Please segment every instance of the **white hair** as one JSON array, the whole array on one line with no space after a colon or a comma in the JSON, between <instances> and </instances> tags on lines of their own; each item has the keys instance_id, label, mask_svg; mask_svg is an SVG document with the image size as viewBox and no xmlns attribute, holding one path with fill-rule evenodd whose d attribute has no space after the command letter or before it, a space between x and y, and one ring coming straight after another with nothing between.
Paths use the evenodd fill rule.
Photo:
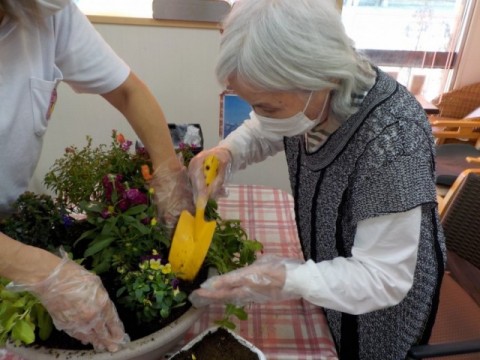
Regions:
<instances>
[{"instance_id":1,"label":"white hair","mask_svg":"<svg viewBox=\"0 0 480 360\"><path fill-rule=\"evenodd\" d=\"M234 4L231 11L224 21L218 62L216 68L217 79L225 85L232 74L244 84L269 91L312 91L330 88L332 92L332 110L342 121L357 110L352 105L352 94L359 93L369 89L375 81L375 72L364 58L355 51L353 41L347 36L338 10L332 0L240 0Z\"/></svg>"}]
</instances>

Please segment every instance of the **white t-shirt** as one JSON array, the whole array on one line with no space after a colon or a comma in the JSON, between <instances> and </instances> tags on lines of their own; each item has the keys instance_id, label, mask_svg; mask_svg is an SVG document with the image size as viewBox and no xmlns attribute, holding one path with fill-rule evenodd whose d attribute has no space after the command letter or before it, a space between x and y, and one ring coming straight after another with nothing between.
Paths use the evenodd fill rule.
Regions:
<instances>
[{"instance_id":1,"label":"white t-shirt","mask_svg":"<svg viewBox=\"0 0 480 360\"><path fill-rule=\"evenodd\" d=\"M108 92L123 84L131 70L113 51L97 32L88 20L70 0L37 0L42 12L45 16L41 26L32 20L18 23L5 16L0 26L0 215L7 212L11 203L26 190L39 158L44 134L56 100L56 87L60 81L66 81L75 91L99 94Z\"/></svg>"}]
</instances>

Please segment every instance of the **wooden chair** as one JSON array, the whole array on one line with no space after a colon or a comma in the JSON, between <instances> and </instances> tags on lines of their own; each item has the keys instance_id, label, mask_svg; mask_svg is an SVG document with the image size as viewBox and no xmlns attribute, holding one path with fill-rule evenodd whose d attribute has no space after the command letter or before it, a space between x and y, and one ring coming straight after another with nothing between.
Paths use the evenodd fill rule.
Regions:
<instances>
[{"instance_id":1,"label":"wooden chair","mask_svg":"<svg viewBox=\"0 0 480 360\"><path fill-rule=\"evenodd\" d=\"M480 169L468 169L459 176L444 199L443 203L439 208L442 225L445 233L447 250L447 268L442 283L439 307L429 344L413 346L407 359L427 359L436 358L456 360L480 359ZM450 356L455 354L469 354L458 356Z\"/></svg>"},{"instance_id":2,"label":"wooden chair","mask_svg":"<svg viewBox=\"0 0 480 360\"><path fill-rule=\"evenodd\" d=\"M480 168L480 163L475 160L480 157L480 118L475 118L467 120L456 120L448 119L448 120L432 117L430 120L433 134L436 139L442 141L436 141L436 182L438 186L450 187L461 172L466 169L471 168ZM441 143L446 139L468 139L468 142L446 143Z\"/></svg>"},{"instance_id":3,"label":"wooden chair","mask_svg":"<svg viewBox=\"0 0 480 360\"><path fill-rule=\"evenodd\" d=\"M432 101L440 110L438 117L442 118L461 119L465 118L469 114L476 109L480 107L480 83L475 83L443 94Z\"/></svg>"}]
</instances>

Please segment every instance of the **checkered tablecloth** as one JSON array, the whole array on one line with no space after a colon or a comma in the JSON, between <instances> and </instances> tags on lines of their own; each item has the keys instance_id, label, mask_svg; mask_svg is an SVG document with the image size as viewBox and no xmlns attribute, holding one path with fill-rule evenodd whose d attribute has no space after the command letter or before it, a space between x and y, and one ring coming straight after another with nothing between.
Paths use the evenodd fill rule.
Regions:
<instances>
[{"instance_id":1,"label":"checkered tablecloth","mask_svg":"<svg viewBox=\"0 0 480 360\"><path fill-rule=\"evenodd\" d=\"M302 300L259 305L255 304L247 308L249 316L247 321L236 321L236 332L264 352L268 360L308 360L337 359L335 347L322 309ZM293 199L291 195L281 190L253 185L238 185L229 187L229 196L218 201L220 214L225 219L240 219L250 238L255 239L263 243L264 247L264 254L274 254L284 257L301 258L302 255L297 233L293 208ZM199 319L186 335L183 344L208 328L214 326L214 321L223 318L224 306L210 306L209 310Z\"/></svg>"}]
</instances>

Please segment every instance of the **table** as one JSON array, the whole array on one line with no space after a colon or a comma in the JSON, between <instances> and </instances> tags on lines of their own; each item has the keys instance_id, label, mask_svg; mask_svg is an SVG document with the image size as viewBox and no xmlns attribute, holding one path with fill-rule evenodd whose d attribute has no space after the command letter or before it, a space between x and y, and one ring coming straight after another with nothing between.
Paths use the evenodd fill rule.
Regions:
<instances>
[{"instance_id":1,"label":"table","mask_svg":"<svg viewBox=\"0 0 480 360\"><path fill-rule=\"evenodd\" d=\"M246 309L250 317L244 321L236 321L236 332L264 352L268 360L318 360L337 359L335 347L322 309L302 300L261 304L253 304ZM235 185L228 188L229 196L218 201L220 215L225 219L240 219L243 226L251 238L262 242L264 246L264 254L274 254L285 257L303 258L296 228L292 196L282 190L253 185ZM174 351L203 331L214 325L214 321L222 318L225 307L218 305L212 305L201 317L189 331L182 342Z\"/></svg>"},{"instance_id":2,"label":"table","mask_svg":"<svg viewBox=\"0 0 480 360\"><path fill-rule=\"evenodd\" d=\"M421 94L416 94L415 96L417 100L421 105L425 111L427 115L432 115L439 114L440 112L439 108L437 107L429 101L424 98Z\"/></svg>"}]
</instances>

